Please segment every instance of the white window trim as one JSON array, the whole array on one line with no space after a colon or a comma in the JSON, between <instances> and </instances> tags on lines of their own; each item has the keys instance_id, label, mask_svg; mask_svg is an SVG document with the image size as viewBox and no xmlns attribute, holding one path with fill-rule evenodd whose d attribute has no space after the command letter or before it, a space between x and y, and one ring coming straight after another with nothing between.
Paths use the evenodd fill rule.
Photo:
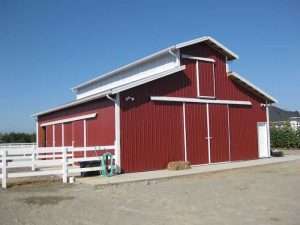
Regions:
<instances>
[{"instance_id":1,"label":"white window trim","mask_svg":"<svg viewBox=\"0 0 300 225\"><path fill-rule=\"evenodd\" d=\"M215 60L211 58L198 57L194 56L188 55L183 54L182 57L183 58L191 59L196 61L195 65L196 77L196 83L197 93L197 97L202 98L210 98L215 99L216 97L216 85L215 68ZM207 62L208 63L212 63L213 75L212 73L213 85L213 96L207 96L201 95L200 86L200 80L199 61Z\"/></svg>"},{"instance_id":2,"label":"white window trim","mask_svg":"<svg viewBox=\"0 0 300 225\"><path fill-rule=\"evenodd\" d=\"M62 123L66 123L75 121L87 119L94 118L96 117L97 113L91 113L93 114L89 114L81 116L73 117L65 119L59 120L43 123L40 125L41 127L46 126L58 124Z\"/></svg>"},{"instance_id":3,"label":"white window trim","mask_svg":"<svg viewBox=\"0 0 300 225\"><path fill-rule=\"evenodd\" d=\"M149 98L153 101L158 101L177 102L185 102L198 103L217 104L221 104L238 105L251 105L253 104L249 101L230 100L221 100L205 99L193 98L175 97L154 96L153 96L152 96Z\"/></svg>"},{"instance_id":4,"label":"white window trim","mask_svg":"<svg viewBox=\"0 0 300 225\"><path fill-rule=\"evenodd\" d=\"M212 64L213 72L212 76L213 82L213 96L207 96L201 95L200 84L199 61L201 60L196 60L196 65L195 63L196 68L196 72L197 88L197 97L202 98L211 98L215 99L216 97L216 87L215 82L216 84L215 73L215 65L214 63L210 63Z\"/></svg>"}]
</instances>

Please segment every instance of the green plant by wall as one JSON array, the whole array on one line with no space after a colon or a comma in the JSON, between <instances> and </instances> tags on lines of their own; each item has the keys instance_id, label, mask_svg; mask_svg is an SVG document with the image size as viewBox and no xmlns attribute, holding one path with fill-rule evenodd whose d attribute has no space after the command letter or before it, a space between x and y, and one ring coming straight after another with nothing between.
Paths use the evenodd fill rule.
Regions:
<instances>
[{"instance_id":1,"label":"green plant by wall","mask_svg":"<svg viewBox=\"0 0 300 225\"><path fill-rule=\"evenodd\" d=\"M272 148L300 148L300 129L296 130L292 129L289 123L286 123L279 127L271 127L270 131L271 145Z\"/></svg>"}]
</instances>

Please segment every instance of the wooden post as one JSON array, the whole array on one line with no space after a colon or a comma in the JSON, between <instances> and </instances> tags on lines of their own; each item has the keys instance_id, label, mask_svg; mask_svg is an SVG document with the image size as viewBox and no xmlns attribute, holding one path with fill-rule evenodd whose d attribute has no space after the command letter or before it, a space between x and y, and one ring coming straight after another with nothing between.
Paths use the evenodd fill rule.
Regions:
<instances>
[{"instance_id":1,"label":"wooden post","mask_svg":"<svg viewBox=\"0 0 300 225\"><path fill-rule=\"evenodd\" d=\"M63 179L63 183L67 183L68 175L68 170L67 157L68 149L64 147L62 150L63 150L62 165L63 174L62 172Z\"/></svg>"},{"instance_id":2,"label":"wooden post","mask_svg":"<svg viewBox=\"0 0 300 225\"><path fill-rule=\"evenodd\" d=\"M6 161L7 155L7 150L2 150L2 188L5 189L7 188L7 159Z\"/></svg>"},{"instance_id":3,"label":"wooden post","mask_svg":"<svg viewBox=\"0 0 300 225\"><path fill-rule=\"evenodd\" d=\"M36 150L35 152L36 148L34 146L32 149L32 171L35 171L36 170L35 166L36 154Z\"/></svg>"}]
</instances>

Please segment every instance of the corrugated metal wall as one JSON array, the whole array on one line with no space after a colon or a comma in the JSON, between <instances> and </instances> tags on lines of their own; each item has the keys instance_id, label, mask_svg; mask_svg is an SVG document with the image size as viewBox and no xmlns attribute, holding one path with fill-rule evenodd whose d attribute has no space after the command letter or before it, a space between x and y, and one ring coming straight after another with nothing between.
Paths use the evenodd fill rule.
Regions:
<instances>
[{"instance_id":1,"label":"corrugated metal wall","mask_svg":"<svg viewBox=\"0 0 300 225\"><path fill-rule=\"evenodd\" d=\"M166 168L168 161L184 160L183 133L182 108L182 104L163 104L145 101L144 96L135 96L135 102L126 102L122 96L121 101L122 108L121 119L121 164L123 172L131 172L153 170Z\"/></svg>"},{"instance_id":2,"label":"corrugated metal wall","mask_svg":"<svg viewBox=\"0 0 300 225\"><path fill-rule=\"evenodd\" d=\"M46 133L45 138L46 136L46 142L45 140L46 147L53 147L53 130L52 125L48 126L46 128Z\"/></svg>"},{"instance_id":3,"label":"corrugated metal wall","mask_svg":"<svg viewBox=\"0 0 300 225\"><path fill-rule=\"evenodd\" d=\"M55 146L62 146L62 126L61 124L57 124L53 126L55 126Z\"/></svg>"},{"instance_id":4,"label":"corrugated metal wall","mask_svg":"<svg viewBox=\"0 0 300 225\"><path fill-rule=\"evenodd\" d=\"M141 171L159 169L163 169L168 161L184 159L184 143L182 127L182 104L155 103L150 101L150 96L197 97L197 87L195 71L195 61L186 59L182 59L182 64L186 65L186 70L132 89L121 93L121 164L125 172ZM225 57L204 44L203 44L182 49L182 53L202 57L209 57L215 59L216 99L241 100L249 100L253 104L242 117L247 122L238 121L239 116L234 114L245 113L243 112L237 112L234 108L228 126L228 113L226 105L209 105L210 111L211 135L213 138L211 141L211 162L219 162L233 160L257 158L258 147L257 146L257 136L256 123L260 121L266 121L265 110L259 105L263 101L252 94L233 83L227 76L226 72ZM207 137L206 122L206 109L202 106L191 104L186 104L187 150L187 157L194 164L208 163L207 142L202 139ZM230 144L232 147L232 153L230 156L228 129L232 130L233 134L230 137ZM134 102L124 100L127 96L134 97Z\"/></svg>"},{"instance_id":5,"label":"corrugated metal wall","mask_svg":"<svg viewBox=\"0 0 300 225\"><path fill-rule=\"evenodd\" d=\"M202 164L208 164L208 145L206 137L207 137L207 131L206 108L206 104L186 104L186 126L187 148L187 160L191 162L191 163L195 165Z\"/></svg>"},{"instance_id":6,"label":"corrugated metal wall","mask_svg":"<svg viewBox=\"0 0 300 225\"><path fill-rule=\"evenodd\" d=\"M114 121L114 103L109 100L105 99L101 99L99 100L87 103L77 106L45 115L38 118L39 124L47 122L69 118L88 114L93 113L97 113L96 118L86 120L87 128L87 146L114 145L115 134L114 129L115 126ZM77 121L66 123L64 123L64 146L71 146L80 147L84 146L84 141L83 120L79 120L81 121ZM55 146L62 146L62 124L55 124ZM46 127L46 147L52 147L53 141L53 136L52 125ZM43 146L43 136L42 132L43 128L39 127L39 140L40 146Z\"/></svg>"}]
</instances>

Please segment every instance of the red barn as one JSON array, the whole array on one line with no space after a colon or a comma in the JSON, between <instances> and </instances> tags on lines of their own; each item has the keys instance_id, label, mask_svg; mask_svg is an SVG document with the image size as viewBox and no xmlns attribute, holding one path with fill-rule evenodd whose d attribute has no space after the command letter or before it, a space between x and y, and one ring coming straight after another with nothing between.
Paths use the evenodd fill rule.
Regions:
<instances>
[{"instance_id":1,"label":"red barn","mask_svg":"<svg viewBox=\"0 0 300 225\"><path fill-rule=\"evenodd\" d=\"M76 98L73 102L36 114L37 124L38 145L46 147L61 146L87 147L91 146L97 149L113 146L116 162L123 172L132 172L164 169L169 161L186 160L195 165L255 159L270 156L268 106L276 101L275 99L251 83L235 72L229 72L228 62L239 58L236 54L211 37L202 37L197 39L172 46L74 87Z\"/></svg>"}]
</instances>

